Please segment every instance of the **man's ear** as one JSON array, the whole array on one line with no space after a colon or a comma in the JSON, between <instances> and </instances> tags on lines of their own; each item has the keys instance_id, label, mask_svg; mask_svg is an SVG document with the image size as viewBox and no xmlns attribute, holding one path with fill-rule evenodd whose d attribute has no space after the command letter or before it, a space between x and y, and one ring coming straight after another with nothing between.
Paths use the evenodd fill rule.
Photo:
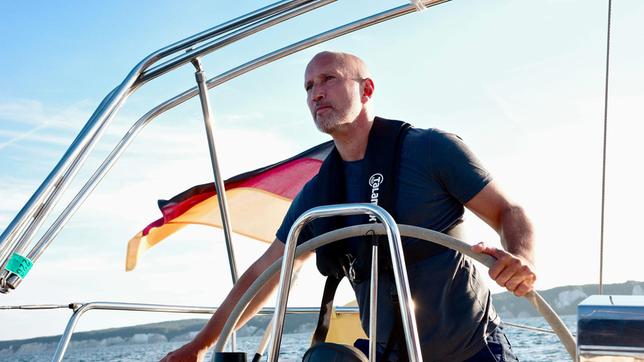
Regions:
<instances>
[{"instance_id":1,"label":"man's ear","mask_svg":"<svg viewBox=\"0 0 644 362\"><path fill-rule=\"evenodd\" d=\"M362 93L363 103L366 103L373 95L375 87L373 80L369 78L365 78L362 83L363 83Z\"/></svg>"}]
</instances>

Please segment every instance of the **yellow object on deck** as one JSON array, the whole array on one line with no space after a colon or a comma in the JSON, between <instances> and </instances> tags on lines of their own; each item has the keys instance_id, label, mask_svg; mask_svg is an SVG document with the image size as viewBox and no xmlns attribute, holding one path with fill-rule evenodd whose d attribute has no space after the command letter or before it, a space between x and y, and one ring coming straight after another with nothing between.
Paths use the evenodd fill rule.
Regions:
<instances>
[{"instance_id":1,"label":"yellow object on deck","mask_svg":"<svg viewBox=\"0 0 644 362\"><path fill-rule=\"evenodd\" d=\"M346 344L352 346L356 339L367 339L367 337L361 326L359 315L357 312L336 312L335 307L331 315L331 319L328 333L326 338L326 342ZM344 306L357 306L357 303L353 301Z\"/></svg>"}]
</instances>

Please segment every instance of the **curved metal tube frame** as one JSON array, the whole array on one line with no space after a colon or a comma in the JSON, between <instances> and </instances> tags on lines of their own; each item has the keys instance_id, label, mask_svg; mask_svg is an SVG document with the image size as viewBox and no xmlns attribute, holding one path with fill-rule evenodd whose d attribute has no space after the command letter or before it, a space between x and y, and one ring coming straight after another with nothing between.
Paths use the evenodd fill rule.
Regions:
<instances>
[{"instance_id":1,"label":"curved metal tube frame","mask_svg":"<svg viewBox=\"0 0 644 362\"><path fill-rule=\"evenodd\" d=\"M11 253L16 250L23 251L26 247L27 241L39 228L48 212L59 200L62 192L68 185L78 171L80 166L84 163L89 153L106 128L104 124L96 127L93 133L88 135L88 139L81 142L80 135L88 131L89 121L54 169L47 178L8 226L0 237L0 259L2 266L0 273L0 292L4 292L5 277L10 273L4 268ZM95 115L106 106L105 99L94 114ZM109 113L109 118L121 106L117 104ZM113 98L114 90L105 98ZM44 187L45 183L49 186Z\"/></svg>"},{"instance_id":2,"label":"curved metal tube frame","mask_svg":"<svg viewBox=\"0 0 644 362\"><path fill-rule=\"evenodd\" d=\"M27 247L31 237L35 233L73 178L125 99L139 87L155 77L170 71L203 54L207 53L293 17L327 4L336 0L283 0L220 25L161 49L151 54L134 67L119 86L109 93L91 117L58 163L36 191L0 236L0 259L3 265L12 252L17 251L22 254ZM196 44L244 26L242 30L221 37L215 41L181 56L154 69L154 73L144 73L144 71L163 58L191 47ZM10 273L3 268L0 272L0 290L6 293L5 279ZM10 287L15 288L19 282L17 275L12 275L11 281L7 281Z\"/></svg>"},{"instance_id":3,"label":"curved metal tube frame","mask_svg":"<svg viewBox=\"0 0 644 362\"><path fill-rule=\"evenodd\" d=\"M99 128L110 119L120 103L133 91L139 86L151 79L152 75L157 76L172 70L193 58L213 50L218 47L219 43L210 44L210 46L190 53L191 57L178 62L169 62L151 70L154 74L143 72L155 63L166 57L189 48L196 44L249 24L255 23L259 29L247 29L246 35L250 35L255 32L265 28L261 26L261 21L320 0L282 0L275 3L202 32L154 52L137 64L129 73L121 84L106 96L59 162L41 185L0 236L0 256L4 256L8 249L13 249L13 240L24 231L25 224L29 218L35 218L42 217L51 206L51 202L46 199L60 192L61 187L57 187L66 178L63 174L67 175L69 170L78 167L73 164L80 154L86 153L95 141ZM241 34L235 34L236 39L242 39ZM295 13L283 20L299 14Z\"/></svg>"},{"instance_id":4,"label":"curved metal tube frame","mask_svg":"<svg viewBox=\"0 0 644 362\"><path fill-rule=\"evenodd\" d=\"M286 242L280 277L280 284L277 295L276 314L274 321L272 341L269 353L268 361L277 361L280 345L284 322L284 316L289 292L298 237L305 224L315 219L324 217L363 214L373 215L385 226L387 235L397 293L399 297L401 315L410 362L422 361L415 317L411 303L411 295L406 269L401 238L396 222L387 211L377 205L369 204L341 204L315 207L305 212L296 220L291 228ZM376 313L372 314L370 320L369 359L375 362L376 330ZM377 299L372 299L370 305L375 306ZM372 279L371 284L372 288L377 286ZM378 263L375 258L372 263ZM370 311L375 313L375 308Z\"/></svg>"}]
</instances>

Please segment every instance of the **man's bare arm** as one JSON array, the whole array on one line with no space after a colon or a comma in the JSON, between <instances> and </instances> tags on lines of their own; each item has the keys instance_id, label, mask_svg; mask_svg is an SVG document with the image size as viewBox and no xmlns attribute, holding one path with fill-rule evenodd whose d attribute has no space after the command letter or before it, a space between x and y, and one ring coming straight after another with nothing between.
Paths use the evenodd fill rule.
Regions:
<instances>
[{"instance_id":1,"label":"man's bare arm","mask_svg":"<svg viewBox=\"0 0 644 362\"><path fill-rule=\"evenodd\" d=\"M473 250L480 253L485 253L493 256L498 260L489 271L490 277L516 295L521 296L533 289L536 278L534 266L534 234L532 225L524 211L520 206L512 202L505 196L494 182L490 183L464 205L488 224L500 235L502 244L506 251L485 245L481 243L474 246Z\"/></svg>"},{"instance_id":2,"label":"man's bare arm","mask_svg":"<svg viewBox=\"0 0 644 362\"><path fill-rule=\"evenodd\" d=\"M284 244L276 239L261 257L257 260L244 272L215 313L201 331L197 334L193 340L175 351L169 353L161 362L191 361L202 361L207 351L219 338L225 323L236 303L257 278L274 262L284 254ZM274 291L279 281L279 274L268 281L252 301L242 316L236 328L240 328L259 311ZM303 260L310 254L297 258L295 267L299 268Z\"/></svg>"}]
</instances>

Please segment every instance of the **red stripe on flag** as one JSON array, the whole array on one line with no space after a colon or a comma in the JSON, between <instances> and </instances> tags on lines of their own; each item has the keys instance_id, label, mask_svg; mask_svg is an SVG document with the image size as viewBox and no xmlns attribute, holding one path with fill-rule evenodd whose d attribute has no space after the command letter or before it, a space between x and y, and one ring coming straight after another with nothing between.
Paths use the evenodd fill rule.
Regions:
<instances>
[{"instance_id":1,"label":"red stripe on flag","mask_svg":"<svg viewBox=\"0 0 644 362\"><path fill-rule=\"evenodd\" d=\"M307 182L318 173L322 161L315 159L304 158L294 160L275 167L245 179L233 182L229 182L225 184L226 190L243 187L255 188L278 195L285 198L292 200ZM179 201L175 200L166 203L161 209L163 217L149 225L143 230L142 234L146 236L152 228L159 227L167 223L180 216L193 207L203 201L215 195L214 183L195 187L186 197Z\"/></svg>"},{"instance_id":2,"label":"red stripe on flag","mask_svg":"<svg viewBox=\"0 0 644 362\"><path fill-rule=\"evenodd\" d=\"M144 229L143 228L142 234L143 236L147 236L149 232L152 228L155 228L160 227L165 224L164 218L163 217L159 219L150 224Z\"/></svg>"},{"instance_id":3,"label":"red stripe on flag","mask_svg":"<svg viewBox=\"0 0 644 362\"><path fill-rule=\"evenodd\" d=\"M226 185L226 189L230 189L240 187L249 187L256 188L282 196L289 199L293 199L302 188L311 178L317 174L323 161L305 158L292 161L269 170L247 179Z\"/></svg>"}]
</instances>

